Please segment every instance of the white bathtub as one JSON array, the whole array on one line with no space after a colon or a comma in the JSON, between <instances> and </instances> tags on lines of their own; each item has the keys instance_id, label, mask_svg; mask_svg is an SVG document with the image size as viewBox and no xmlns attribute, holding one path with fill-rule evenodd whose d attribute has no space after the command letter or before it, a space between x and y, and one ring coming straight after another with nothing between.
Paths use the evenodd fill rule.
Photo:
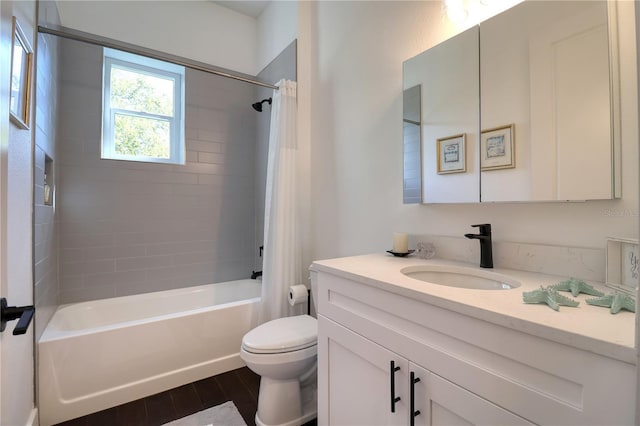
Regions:
<instances>
[{"instance_id":1,"label":"white bathtub","mask_svg":"<svg viewBox=\"0 0 640 426\"><path fill-rule=\"evenodd\" d=\"M239 353L242 336L257 324L257 304L260 299L260 282L249 279L167 291L64 305L55 312L38 343L38 401L41 425L46 426L88 414L243 366Z\"/></svg>"}]
</instances>

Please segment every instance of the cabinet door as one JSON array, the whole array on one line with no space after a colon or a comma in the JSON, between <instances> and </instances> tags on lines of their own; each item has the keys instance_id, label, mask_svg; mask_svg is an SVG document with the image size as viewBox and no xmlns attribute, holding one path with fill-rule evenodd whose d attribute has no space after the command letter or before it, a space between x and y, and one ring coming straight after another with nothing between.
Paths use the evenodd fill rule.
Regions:
<instances>
[{"instance_id":1,"label":"cabinet door","mask_svg":"<svg viewBox=\"0 0 640 426\"><path fill-rule=\"evenodd\" d=\"M318 388L318 424L323 425L349 426L364 425L368 426L383 425L406 425L408 420L408 398L406 385L408 378L408 361L394 353L322 316L318 317L318 361L319 365ZM395 412L392 412L392 395L399 399L393 404ZM399 370L391 372L391 361Z\"/></svg>"},{"instance_id":2,"label":"cabinet door","mask_svg":"<svg viewBox=\"0 0 640 426\"><path fill-rule=\"evenodd\" d=\"M450 426L485 425L534 425L526 420L448 381L437 375L410 362L410 372L414 372L414 383L408 385L414 389L414 410L421 412L413 418L416 426L421 425L437 426L444 425Z\"/></svg>"}]
</instances>

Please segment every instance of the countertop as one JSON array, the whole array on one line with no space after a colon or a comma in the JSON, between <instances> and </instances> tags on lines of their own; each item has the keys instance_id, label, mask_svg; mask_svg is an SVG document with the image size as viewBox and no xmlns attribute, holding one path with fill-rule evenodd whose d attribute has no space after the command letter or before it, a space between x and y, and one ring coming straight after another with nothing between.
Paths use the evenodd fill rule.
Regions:
<instances>
[{"instance_id":1,"label":"countertop","mask_svg":"<svg viewBox=\"0 0 640 426\"><path fill-rule=\"evenodd\" d=\"M523 304L522 293L560 282L570 277L527 272L500 268L484 269L472 264L437 259L425 260L411 256L402 258L384 254L365 255L317 261L313 262L311 270L332 274L466 315L506 327L633 364L637 361L634 345L635 333L635 314L624 310L612 316L609 309L586 304L585 299L595 297L583 294L573 298L581 302L577 308L562 306L556 312L545 304ZM505 290L481 290L450 287L429 283L406 276L400 272L406 266L424 265L453 265L506 275L520 283L521 287ZM586 281L607 295L614 291L602 283ZM572 298L571 292L560 292Z\"/></svg>"}]
</instances>

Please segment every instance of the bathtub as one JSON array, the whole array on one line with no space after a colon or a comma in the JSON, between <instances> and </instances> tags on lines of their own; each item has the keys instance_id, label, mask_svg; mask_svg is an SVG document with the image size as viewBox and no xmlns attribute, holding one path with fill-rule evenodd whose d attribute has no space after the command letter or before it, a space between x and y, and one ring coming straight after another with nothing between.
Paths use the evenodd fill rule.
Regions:
<instances>
[{"instance_id":1,"label":"bathtub","mask_svg":"<svg viewBox=\"0 0 640 426\"><path fill-rule=\"evenodd\" d=\"M95 412L243 366L239 353L242 336L257 324L258 303L260 299L260 281L247 279L167 291L92 301L60 306L51 319L38 343L38 402L41 425L46 426Z\"/></svg>"}]
</instances>

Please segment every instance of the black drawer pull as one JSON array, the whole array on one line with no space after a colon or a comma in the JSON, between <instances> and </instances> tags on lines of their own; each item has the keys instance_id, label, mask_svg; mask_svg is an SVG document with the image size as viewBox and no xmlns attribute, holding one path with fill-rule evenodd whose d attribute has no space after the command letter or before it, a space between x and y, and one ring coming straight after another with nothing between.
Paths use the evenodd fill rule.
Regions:
<instances>
[{"instance_id":1,"label":"black drawer pull","mask_svg":"<svg viewBox=\"0 0 640 426\"><path fill-rule=\"evenodd\" d=\"M401 367L395 365L395 361L391 360L390 363L390 384L391 406L391 412L395 414L395 404L401 400L400 396L395 396L395 372L399 371Z\"/></svg>"},{"instance_id":2,"label":"black drawer pull","mask_svg":"<svg viewBox=\"0 0 640 426\"><path fill-rule=\"evenodd\" d=\"M415 417L421 414L420 410L415 410L415 384L421 381L420 377L415 377L415 373L412 371L410 374L410 426L415 426Z\"/></svg>"}]
</instances>

